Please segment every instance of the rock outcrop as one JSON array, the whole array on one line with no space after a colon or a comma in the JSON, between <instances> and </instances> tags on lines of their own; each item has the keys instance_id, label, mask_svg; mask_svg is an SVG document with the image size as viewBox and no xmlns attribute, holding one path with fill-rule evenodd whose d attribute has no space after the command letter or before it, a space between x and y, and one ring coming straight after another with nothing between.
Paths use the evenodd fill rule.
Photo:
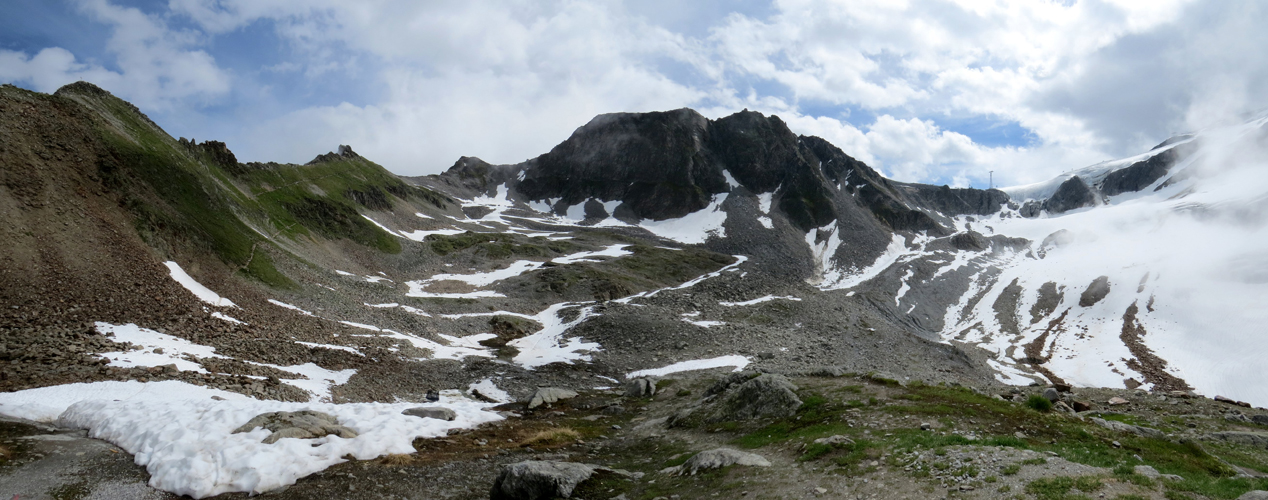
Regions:
<instances>
[{"instance_id":1,"label":"rock outcrop","mask_svg":"<svg viewBox=\"0 0 1268 500\"><path fill-rule=\"evenodd\" d=\"M358 434L350 428L340 425L335 417L324 413L308 410L293 412L272 412L259 415L233 431L234 434L249 432L262 427L273 432L262 441L266 444L272 444L283 438L311 439L332 435L347 439L356 438Z\"/></svg>"}]
</instances>

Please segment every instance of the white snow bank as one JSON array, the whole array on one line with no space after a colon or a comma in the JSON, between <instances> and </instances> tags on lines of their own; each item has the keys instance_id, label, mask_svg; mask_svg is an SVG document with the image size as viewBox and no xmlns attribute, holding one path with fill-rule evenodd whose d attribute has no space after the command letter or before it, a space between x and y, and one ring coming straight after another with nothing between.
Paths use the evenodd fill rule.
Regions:
<instances>
[{"instance_id":1,"label":"white snow bank","mask_svg":"<svg viewBox=\"0 0 1268 500\"><path fill-rule=\"evenodd\" d=\"M312 313L296 306L292 305L272 299L268 299L268 302L277 306L293 310L299 312L304 315L313 316Z\"/></svg>"},{"instance_id":2,"label":"white snow bank","mask_svg":"<svg viewBox=\"0 0 1268 500\"><path fill-rule=\"evenodd\" d=\"M224 321L236 324L246 324L245 322L224 314L217 311L210 314L214 318L219 319Z\"/></svg>"},{"instance_id":3,"label":"white snow bank","mask_svg":"<svg viewBox=\"0 0 1268 500\"><path fill-rule=\"evenodd\" d=\"M648 376L661 376L674 373L723 367L734 367L734 371L740 371L751 362L747 357L740 355L729 355L709 359L693 360L679 362L660 368L640 370L627 373L626 379Z\"/></svg>"},{"instance_id":4,"label":"white snow bank","mask_svg":"<svg viewBox=\"0 0 1268 500\"><path fill-rule=\"evenodd\" d=\"M195 371L201 373L208 373L199 362L199 358L213 358L232 359L214 352L216 348L199 344L132 324L118 325L99 322L95 324L99 332L112 336L116 342L126 342L138 346L141 350L103 353L99 355L111 361L108 365L124 367L150 367L174 364L180 371ZM331 386L344 384L356 373L355 369L335 371L322 368L314 363L306 363L301 365L285 366L246 361L251 364L268 367L295 374L302 378L281 378L281 382L308 392L313 401L329 400Z\"/></svg>"},{"instance_id":5,"label":"white snow bank","mask_svg":"<svg viewBox=\"0 0 1268 500\"><path fill-rule=\"evenodd\" d=\"M710 236L725 237L725 230L724 225L728 215L721 207L722 203L727 199L728 193L715 194L712 201L707 207L680 218L660 221L644 220L639 223L640 226L658 236L688 244L697 244L704 243Z\"/></svg>"},{"instance_id":6,"label":"white snow bank","mask_svg":"<svg viewBox=\"0 0 1268 500\"><path fill-rule=\"evenodd\" d=\"M476 287L483 287L505 279L511 278L536 269L542 266L540 262L521 260L511 264L506 268L483 273L465 274L438 274L431 277L427 282L440 281L460 281Z\"/></svg>"},{"instance_id":7,"label":"white snow bank","mask_svg":"<svg viewBox=\"0 0 1268 500\"><path fill-rule=\"evenodd\" d=\"M553 259L552 262L560 264L569 264L583 262L601 262L595 257L619 257L632 255L632 251L624 250L631 245L625 244L614 244L606 247L602 250L580 252Z\"/></svg>"},{"instance_id":8,"label":"white snow bank","mask_svg":"<svg viewBox=\"0 0 1268 500\"><path fill-rule=\"evenodd\" d=\"M460 281L475 287L485 287L497 282L524 274L543 267L543 262L524 260L519 260L502 269L482 273L462 274L445 273L435 275L425 280L411 281L406 283L410 288L410 293L419 293L428 294L432 292L423 291L429 284L439 281ZM624 244L607 245L603 250L580 252L556 258L550 261L559 264L568 264L584 262L600 262L599 257L621 257L633 254L624 248L631 246ZM497 292L470 292L475 293L493 294ZM483 295L489 297L499 297L503 295Z\"/></svg>"},{"instance_id":9,"label":"white snow bank","mask_svg":"<svg viewBox=\"0 0 1268 500\"><path fill-rule=\"evenodd\" d=\"M478 382L473 383L469 385L469 390L474 391L478 391L481 395L494 400L500 403L507 403L512 401L511 396L503 390L498 387L489 377Z\"/></svg>"},{"instance_id":10,"label":"white snow bank","mask_svg":"<svg viewBox=\"0 0 1268 500\"><path fill-rule=\"evenodd\" d=\"M599 343L585 342L579 337L564 338L563 335L571 328L596 315L592 306L583 307L575 319L565 323L558 315L563 309L577 306L572 303L559 303L551 306L532 318L543 325L542 329L530 335L512 341L507 344L520 349L513 362L530 369L556 362L571 363L575 361L590 361L590 356L586 352L602 350Z\"/></svg>"},{"instance_id":11,"label":"white snow bank","mask_svg":"<svg viewBox=\"0 0 1268 500\"><path fill-rule=\"evenodd\" d=\"M150 367L175 364L180 371L195 371L201 373L208 373L198 362L189 360L189 356L204 358L226 358L216 352L213 347L193 343L183 339L140 327L134 324L116 325L97 321L95 327L100 333L113 337L114 342L135 344L140 350L101 353L100 356L110 360L108 366L125 367Z\"/></svg>"},{"instance_id":12,"label":"white snow bank","mask_svg":"<svg viewBox=\"0 0 1268 500\"><path fill-rule=\"evenodd\" d=\"M201 300L211 305L219 307L238 307L233 302L228 299L222 297L199 283L191 277L174 261L168 261L164 263L168 268L171 277Z\"/></svg>"},{"instance_id":13,"label":"white snow bank","mask_svg":"<svg viewBox=\"0 0 1268 500\"><path fill-rule=\"evenodd\" d=\"M768 295L766 296L746 301L738 302L719 301L719 305L731 307L738 306L748 306L775 300L781 300L800 301L803 299L793 296L778 296Z\"/></svg>"},{"instance_id":14,"label":"white snow bank","mask_svg":"<svg viewBox=\"0 0 1268 500\"><path fill-rule=\"evenodd\" d=\"M298 479L344 461L341 457L350 454L361 461L392 453L413 453L413 438L445 436L449 428L472 427L501 418L496 413L481 411L490 405L443 393L439 403L427 405L450 408L458 415L454 422L402 415L403 410L421 405L411 403L317 404L254 400L238 394L172 381L144 383L111 381L57 386L0 394L0 414L88 429L91 437L109 441L135 456L136 463L146 467L151 476L150 486L177 494L200 498L230 492L260 493L292 484ZM236 434L231 431L263 412L313 410L330 414L360 435L356 438L344 439L333 436L309 440L286 438L267 445L261 442L270 432L262 429Z\"/></svg>"},{"instance_id":15,"label":"white snow bank","mask_svg":"<svg viewBox=\"0 0 1268 500\"><path fill-rule=\"evenodd\" d=\"M147 401L156 402L183 400L209 400L214 396L227 400L246 400L251 399L241 394L171 380L143 383L135 381L120 382L112 381L67 384L5 393L0 393L0 415L54 424L60 415L70 406L79 401L100 399L127 402Z\"/></svg>"},{"instance_id":16,"label":"white snow bank","mask_svg":"<svg viewBox=\"0 0 1268 500\"><path fill-rule=\"evenodd\" d=\"M314 343L299 341L294 342L298 344L314 348L320 348L334 350L340 350L350 352L361 356L365 356L358 349L351 347L338 345Z\"/></svg>"}]
</instances>

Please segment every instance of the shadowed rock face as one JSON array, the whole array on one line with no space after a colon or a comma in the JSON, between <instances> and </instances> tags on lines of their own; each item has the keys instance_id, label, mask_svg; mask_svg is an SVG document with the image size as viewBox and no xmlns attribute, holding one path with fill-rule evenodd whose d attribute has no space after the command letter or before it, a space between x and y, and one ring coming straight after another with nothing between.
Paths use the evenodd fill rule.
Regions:
<instances>
[{"instance_id":1,"label":"shadowed rock face","mask_svg":"<svg viewBox=\"0 0 1268 500\"><path fill-rule=\"evenodd\" d=\"M1002 192L908 184L891 181L821 138L795 135L780 118L746 110L711 122L689 108L663 112L606 114L598 116L548 153L521 164L494 166L475 158L463 157L444 175L470 189L486 192L503 183L513 184L518 192L530 200L556 200L555 209L593 200L623 202L613 215L623 219L661 220L681 217L706 207L716 195L733 189L726 176L753 193L775 193L776 205L796 228L805 231L854 216L842 213L840 192L858 197L857 203L889 229L924 231L946 234L945 226L921 208L948 215L993 213L1008 199ZM600 212L596 207L587 207L587 214Z\"/></svg>"},{"instance_id":2,"label":"shadowed rock face","mask_svg":"<svg viewBox=\"0 0 1268 500\"><path fill-rule=\"evenodd\" d=\"M591 198L608 201L621 199L638 217L658 220L682 216L708 206L713 194L727 191L727 184L721 170L704 146L709 121L689 108L666 112L605 114L598 116L549 152L524 164L525 177L518 190L531 199L561 198L564 204L573 205Z\"/></svg>"},{"instance_id":3,"label":"shadowed rock face","mask_svg":"<svg viewBox=\"0 0 1268 500\"><path fill-rule=\"evenodd\" d=\"M1127 192L1139 191L1147 187L1167 174L1170 168L1196 148L1192 143L1180 145L1122 169L1109 173L1101 183L1100 190L1104 195L1111 196Z\"/></svg>"},{"instance_id":4,"label":"shadowed rock face","mask_svg":"<svg viewBox=\"0 0 1268 500\"><path fill-rule=\"evenodd\" d=\"M1060 185L1057 190L1044 204L1044 209L1052 213L1061 213L1071 210L1095 205L1096 197L1089 187L1078 176L1074 176Z\"/></svg>"}]
</instances>

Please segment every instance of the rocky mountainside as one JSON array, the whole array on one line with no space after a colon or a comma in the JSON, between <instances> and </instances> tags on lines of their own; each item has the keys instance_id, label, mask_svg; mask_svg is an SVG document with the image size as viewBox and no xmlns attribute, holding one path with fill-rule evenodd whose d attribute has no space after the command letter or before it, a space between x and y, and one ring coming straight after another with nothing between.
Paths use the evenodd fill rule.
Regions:
<instances>
[{"instance_id":1,"label":"rocky mountainside","mask_svg":"<svg viewBox=\"0 0 1268 500\"><path fill-rule=\"evenodd\" d=\"M555 421L536 407L580 391L586 413L623 404L606 396L630 383L640 398L663 376L694 384L651 408L688 440L705 430L742 429L715 398L770 398L779 415L756 408L741 420L803 417L817 397L777 377L852 377L896 398L895 384L955 384L1013 397L1007 386L1103 387L1220 394L1264 404L1256 356L1263 340L1236 336L1253 330L1263 292L1260 165L1266 119L1169 140L1141 156L1090 166L1038 185L988 190L894 182L821 138L793 134L779 118L746 111L712 121L691 110L600 115L546 154L515 165L494 165L466 156L442 175L400 178L343 145L304 164L241 163L225 143L171 137L133 106L83 81L49 95L0 86L0 237L7 246L0 261L0 415L88 429L136 455L154 488L196 497L275 490L352 456L361 461L428 448L415 440L533 414L533 430ZM304 432L302 460L276 436L241 425L293 421L318 422L331 432ZM599 440L602 415L568 424ZM703 390L707 379L733 371L751 370ZM252 460L224 460L220 450L230 445Z\"/></svg>"},{"instance_id":2,"label":"rocky mountainside","mask_svg":"<svg viewBox=\"0 0 1268 500\"><path fill-rule=\"evenodd\" d=\"M416 183L468 197L481 196L580 225L634 230L751 258L745 265L788 283L808 283L837 303L861 300L890 321L927 338L986 347L1001 381L1024 383L1031 379L1088 386L1190 388L1268 402L1268 395L1255 380L1255 362L1240 357L1247 344L1210 342L1208 316L1241 319L1238 327L1220 327L1219 339L1237 338L1239 327L1250 327L1250 316L1214 299L1199 314L1183 296L1197 287L1212 295L1247 283L1243 277L1226 284L1215 269L1192 276L1208 257L1210 267L1244 268L1264 247L1245 235L1257 232L1262 178L1242 179L1250 194L1226 192L1233 177L1252 175L1263 154L1264 119L1172 138L1141 155L1091 166L1040 184L995 190L957 189L891 181L819 137L796 136L777 118L746 111L711 121L687 109L673 112L600 115L547 154L516 165L494 165L465 157L442 175L413 179ZM1177 228L1192 223L1213 234L1206 254L1190 256L1192 243ZM1222 359L1219 371L1206 369L1216 359ZM1210 343L1199 356L1189 348Z\"/></svg>"}]
</instances>

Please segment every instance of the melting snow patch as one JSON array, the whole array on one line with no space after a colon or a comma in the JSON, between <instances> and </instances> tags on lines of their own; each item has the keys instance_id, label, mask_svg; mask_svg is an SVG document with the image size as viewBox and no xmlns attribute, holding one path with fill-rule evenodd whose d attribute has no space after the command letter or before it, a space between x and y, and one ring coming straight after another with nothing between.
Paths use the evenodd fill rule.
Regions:
<instances>
[{"instance_id":1,"label":"melting snow patch","mask_svg":"<svg viewBox=\"0 0 1268 500\"><path fill-rule=\"evenodd\" d=\"M311 316L314 315L310 312L295 306L272 299L268 299L268 302L283 308L290 309L299 312L304 315Z\"/></svg>"},{"instance_id":2,"label":"melting snow patch","mask_svg":"<svg viewBox=\"0 0 1268 500\"><path fill-rule=\"evenodd\" d=\"M631 245L621 244L617 244L608 246L602 250L596 251L581 252L553 259L552 262L560 264L569 264L581 262L601 262L595 257L619 257L632 255L632 252L624 249Z\"/></svg>"},{"instance_id":3,"label":"melting snow patch","mask_svg":"<svg viewBox=\"0 0 1268 500\"><path fill-rule=\"evenodd\" d=\"M224 314L219 312L211 312L211 316L218 319L228 322L236 324L246 324L246 323L237 319Z\"/></svg>"},{"instance_id":4,"label":"melting snow patch","mask_svg":"<svg viewBox=\"0 0 1268 500\"><path fill-rule=\"evenodd\" d=\"M1008 385L1021 386L1027 386L1034 382L1034 378L1029 377L1023 372L1012 366L1006 365L995 360L991 359L987 359L988 365L996 371L995 378L1000 382Z\"/></svg>"},{"instance_id":5,"label":"melting snow patch","mask_svg":"<svg viewBox=\"0 0 1268 500\"><path fill-rule=\"evenodd\" d=\"M326 349L347 351L361 356L365 356L359 350L351 347L345 346L325 344L313 343L309 342L295 341L295 343L309 347Z\"/></svg>"},{"instance_id":6,"label":"melting snow patch","mask_svg":"<svg viewBox=\"0 0 1268 500\"><path fill-rule=\"evenodd\" d=\"M438 229L434 230L417 230L410 232L400 232L398 235L411 240L420 242L424 241L427 236L432 235L455 235L467 232L466 230L458 229Z\"/></svg>"},{"instance_id":7,"label":"melting snow patch","mask_svg":"<svg viewBox=\"0 0 1268 500\"><path fill-rule=\"evenodd\" d=\"M579 337L566 338L562 337L569 329L596 315L593 311L593 306L584 306L574 320L565 323L558 315L565 308L577 306L572 303L556 303L532 318L543 325L542 329L528 336L517 339L507 344L520 349L513 362L530 369L556 362L571 363L578 360L588 361L592 358L584 352L601 350L600 343L585 342Z\"/></svg>"},{"instance_id":8,"label":"melting snow patch","mask_svg":"<svg viewBox=\"0 0 1268 500\"><path fill-rule=\"evenodd\" d=\"M198 358L211 358L232 359L214 352L216 348L199 344L132 324L118 325L100 322L95 325L99 332L112 336L116 342L126 342L138 346L140 350L104 353L99 355L109 360L111 366L130 367L150 367L174 364L178 370L208 373L198 362ZM283 366L247 361L251 364L268 367L296 374L304 378L285 378L280 381L310 393L311 401L326 400L330 399L330 386L345 384L357 371L353 369L335 371L324 369L312 363L292 366Z\"/></svg>"},{"instance_id":9,"label":"melting snow patch","mask_svg":"<svg viewBox=\"0 0 1268 500\"><path fill-rule=\"evenodd\" d=\"M164 263L169 269L170 276L201 300L211 305L219 307L238 307L233 302L228 299L224 298L197 282L191 277L174 261L168 261Z\"/></svg>"},{"instance_id":10,"label":"melting snow patch","mask_svg":"<svg viewBox=\"0 0 1268 500\"><path fill-rule=\"evenodd\" d=\"M113 341L120 343L130 343L141 348L140 350L100 353L101 357L110 360L109 366L124 367L150 367L174 364L180 371L193 371L201 373L208 373L198 362L189 360L186 355L204 358L226 358L216 353L213 347L196 344L184 339L168 335L133 324L115 325L98 321L95 325L98 332L111 337Z\"/></svg>"},{"instance_id":11,"label":"melting snow patch","mask_svg":"<svg viewBox=\"0 0 1268 500\"><path fill-rule=\"evenodd\" d=\"M352 276L355 274L348 272L347 272L340 270L335 270L335 271L338 275L345 276Z\"/></svg>"},{"instance_id":12,"label":"melting snow patch","mask_svg":"<svg viewBox=\"0 0 1268 500\"><path fill-rule=\"evenodd\" d=\"M723 367L734 367L734 371L740 371L751 362L747 357L740 355L729 355L714 358L679 362L660 368L640 370L625 374L627 379L649 376L661 376L674 373Z\"/></svg>"},{"instance_id":13,"label":"melting snow patch","mask_svg":"<svg viewBox=\"0 0 1268 500\"><path fill-rule=\"evenodd\" d=\"M875 277L909 253L904 238L896 233L885 251L868 267L861 269L854 268L849 272L843 272L839 269L824 267L823 281L818 285L820 289L829 290L852 288ZM816 255L821 257L821 262L827 265L832 253L825 252L821 254L816 251ZM831 239L839 245L839 241L834 233ZM812 236L808 234L806 239L811 240Z\"/></svg>"},{"instance_id":14,"label":"melting snow patch","mask_svg":"<svg viewBox=\"0 0 1268 500\"><path fill-rule=\"evenodd\" d=\"M489 377L478 382L470 384L469 389L471 391L477 392L481 395L487 398L492 399L499 403L507 403L512 401L511 396L503 390L498 387Z\"/></svg>"},{"instance_id":15,"label":"melting snow patch","mask_svg":"<svg viewBox=\"0 0 1268 500\"><path fill-rule=\"evenodd\" d=\"M413 439L444 436L450 428L472 427L502 418L494 413L481 410L492 405L443 395L439 403L428 405L450 408L458 415L454 421L407 416L401 412L418 404L405 403L319 404L252 400L241 395L174 381L144 383L111 381L57 386L0 394L0 413L90 430L88 435L114 443L135 456L136 463L146 467L151 476L150 485L179 495L201 498L231 492L262 493L292 484L298 479L344 461L341 457L349 454L361 461L389 454L414 452ZM333 436L316 439L284 438L270 445L261 442L270 432L259 428L250 432L234 434L233 430L263 412L312 410L330 414L360 435L349 440Z\"/></svg>"},{"instance_id":16,"label":"melting snow patch","mask_svg":"<svg viewBox=\"0 0 1268 500\"><path fill-rule=\"evenodd\" d=\"M746 301L738 302L731 302L723 301L719 302L719 305L732 307L737 306L748 306L775 300L781 300L800 301L803 299L792 296L778 296L768 295L766 296Z\"/></svg>"},{"instance_id":17,"label":"melting snow patch","mask_svg":"<svg viewBox=\"0 0 1268 500\"><path fill-rule=\"evenodd\" d=\"M697 244L704 243L710 236L725 237L725 231L724 224L727 218L727 213L720 207L727 197L727 193L715 194L712 201L707 207L680 218L660 221L642 220L640 226L658 236L689 244Z\"/></svg>"}]
</instances>

